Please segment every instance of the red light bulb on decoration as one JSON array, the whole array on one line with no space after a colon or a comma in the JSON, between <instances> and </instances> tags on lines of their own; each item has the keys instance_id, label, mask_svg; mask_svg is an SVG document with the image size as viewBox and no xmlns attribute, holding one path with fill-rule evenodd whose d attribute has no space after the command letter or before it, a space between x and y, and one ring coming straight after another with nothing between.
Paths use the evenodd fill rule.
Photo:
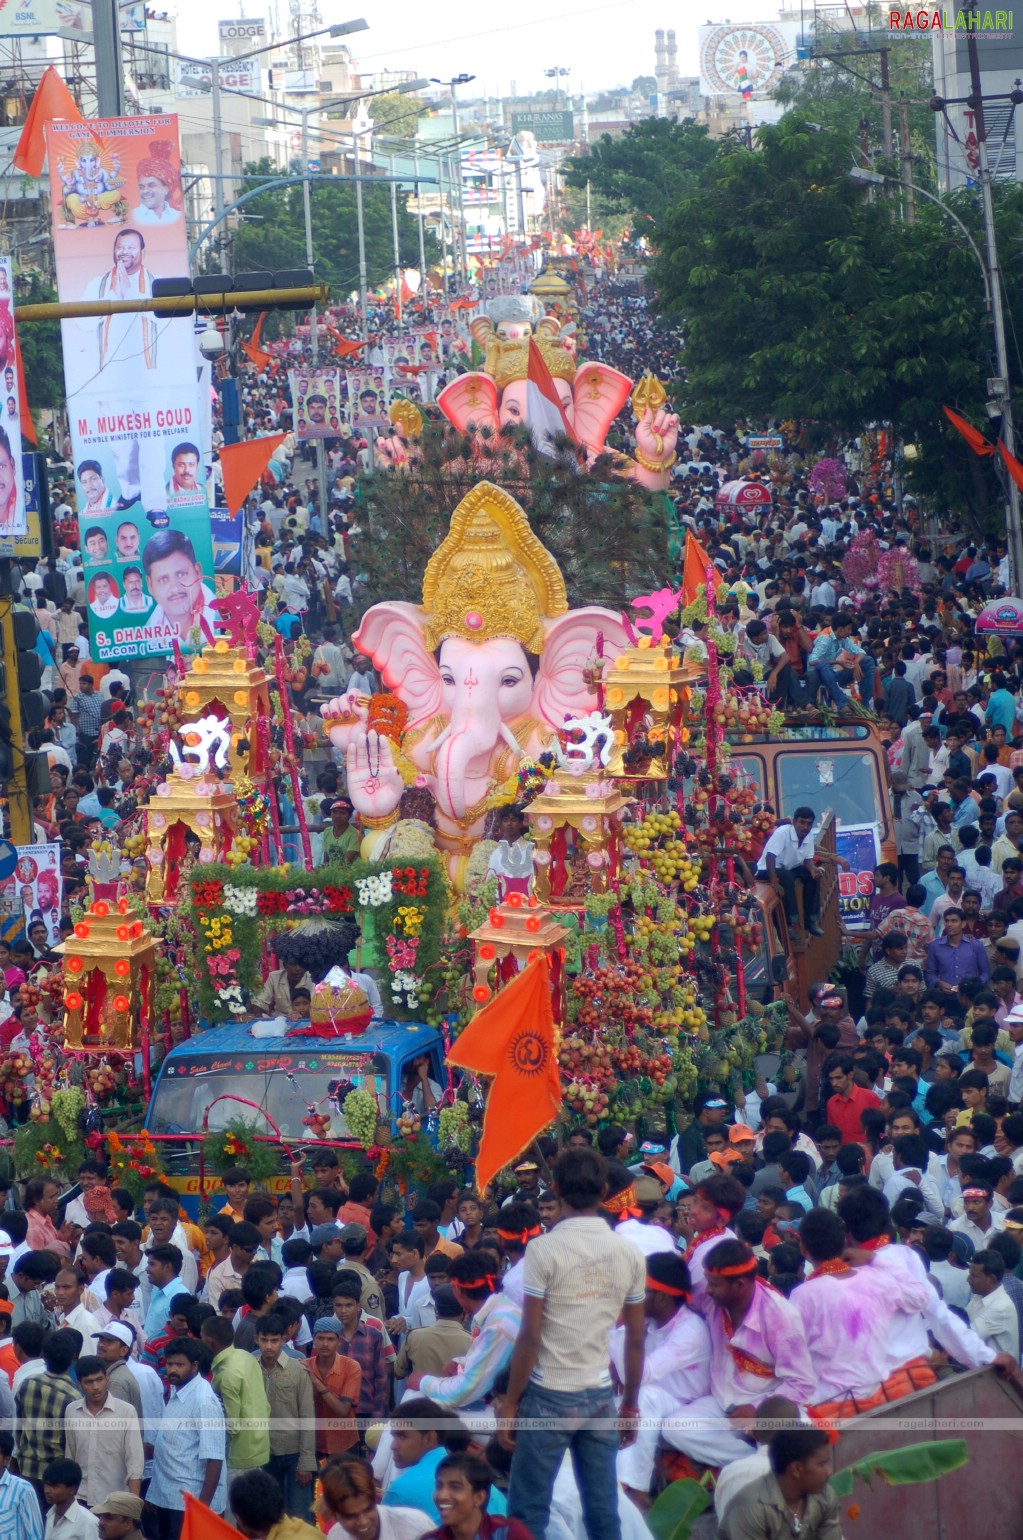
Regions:
<instances>
[{"instance_id":1,"label":"red light bulb on decoration","mask_svg":"<svg viewBox=\"0 0 1023 1540\"><path fill-rule=\"evenodd\" d=\"M496 956L496 949L491 943L483 943L478 950L478 954L481 959L488 962L493 960Z\"/></svg>"},{"instance_id":2,"label":"red light bulb on decoration","mask_svg":"<svg viewBox=\"0 0 1023 1540\"><path fill-rule=\"evenodd\" d=\"M97 900L92 906L91 912L100 917L106 917L109 913L109 906L105 900Z\"/></svg>"},{"instance_id":3,"label":"red light bulb on decoration","mask_svg":"<svg viewBox=\"0 0 1023 1540\"><path fill-rule=\"evenodd\" d=\"M537 916L529 916L525 922L525 927L529 932L534 933L538 932L541 928L541 919Z\"/></svg>"},{"instance_id":4,"label":"red light bulb on decoration","mask_svg":"<svg viewBox=\"0 0 1023 1540\"><path fill-rule=\"evenodd\" d=\"M76 1011L82 1008L83 1004L83 998L78 992L69 992L65 998L65 1006L68 1011Z\"/></svg>"},{"instance_id":5,"label":"red light bulb on decoration","mask_svg":"<svg viewBox=\"0 0 1023 1540\"><path fill-rule=\"evenodd\" d=\"M507 895L505 901L511 908L522 908L523 898L522 893L512 893Z\"/></svg>"},{"instance_id":6,"label":"red light bulb on decoration","mask_svg":"<svg viewBox=\"0 0 1023 1540\"><path fill-rule=\"evenodd\" d=\"M124 977L128 975L130 971L130 963L125 959L118 959L114 965L114 971L120 977Z\"/></svg>"},{"instance_id":7,"label":"red light bulb on decoration","mask_svg":"<svg viewBox=\"0 0 1023 1540\"><path fill-rule=\"evenodd\" d=\"M89 935L89 926L84 923L77 923L74 927L74 934L77 939L87 939Z\"/></svg>"},{"instance_id":8,"label":"red light bulb on decoration","mask_svg":"<svg viewBox=\"0 0 1023 1540\"><path fill-rule=\"evenodd\" d=\"M495 907L489 911L488 917L490 924L496 928L502 928L505 922L505 918Z\"/></svg>"},{"instance_id":9,"label":"red light bulb on decoration","mask_svg":"<svg viewBox=\"0 0 1023 1540\"><path fill-rule=\"evenodd\" d=\"M77 957L65 958L65 966L70 973L77 973L81 971L83 967L83 960Z\"/></svg>"},{"instance_id":10,"label":"red light bulb on decoration","mask_svg":"<svg viewBox=\"0 0 1023 1540\"><path fill-rule=\"evenodd\" d=\"M118 901L118 911L121 915L128 913L129 907L129 903L127 899L123 898Z\"/></svg>"},{"instance_id":11,"label":"red light bulb on decoration","mask_svg":"<svg viewBox=\"0 0 1023 1540\"><path fill-rule=\"evenodd\" d=\"M527 963L531 963L537 961L543 957L544 953L540 949L535 949L528 953L526 959Z\"/></svg>"},{"instance_id":12,"label":"red light bulb on decoration","mask_svg":"<svg viewBox=\"0 0 1023 1540\"><path fill-rule=\"evenodd\" d=\"M129 927L125 926L118 926L116 930L116 936L119 941L126 942L129 940Z\"/></svg>"},{"instance_id":13,"label":"red light bulb on decoration","mask_svg":"<svg viewBox=\"0 0 1023 1540\"><path fill-rule=\"evenodd\" d=\"M539 902L535 894L531 893L528 898L528 907L533 908L538 908Z\"/></svg>"},{"instance_id":14,"label":"red light bulb on decoration","mask_svg":"<svg viewBox=\"0 0 1023 1540\"><path fill-rule=\"evenodd\" d=\"M472 991L472 996L473 1000L479 1003L483 1003L489 999L492 993L490 987L484 984L479 984L474 987Z\"/></svg>"},{"instance_id":15,"label":"red light bulb on decoration","mask_svg":"<svg viewBox=\"0 0 1023 1540\"><path fill-rule=\"evenodd\" d=\"M113 1004L116 1010L122 1012L127 1011L130 1007L130 1003L127 997L123 995L118 995L114 997Z\"/></svg>"}]
</instances>

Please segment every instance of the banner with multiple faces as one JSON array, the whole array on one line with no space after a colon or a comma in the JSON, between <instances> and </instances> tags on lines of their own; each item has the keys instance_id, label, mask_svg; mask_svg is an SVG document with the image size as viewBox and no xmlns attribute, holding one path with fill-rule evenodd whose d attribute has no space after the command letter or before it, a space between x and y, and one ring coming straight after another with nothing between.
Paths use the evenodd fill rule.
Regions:
<instances>
[{"instance_id":1,"label":"banner with multiple faces","mask_svg":"<svg viewBox=\"0 0 1023 1540\"><path fill-rule=\"evenodd\" d=\"M151 312L124 312L62 321L64 367L82 539L91 644L96 661L171 653L175 638L185 652L201 646L215 627L212 542L203 453L202 412L193 317L158 318ZM57 281L60 301L114 301L151 298L154 278L185 277L189 272L177 117L156 116L47 124Z\"/></svg>"}]
</instances>

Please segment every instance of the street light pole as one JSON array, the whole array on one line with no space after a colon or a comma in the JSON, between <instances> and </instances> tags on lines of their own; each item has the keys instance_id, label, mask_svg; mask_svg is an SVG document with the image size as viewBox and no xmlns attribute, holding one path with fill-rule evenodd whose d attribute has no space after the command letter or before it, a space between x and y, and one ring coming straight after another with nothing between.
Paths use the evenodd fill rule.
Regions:
<instances>
[{"instance_id":1,"label":"street light pole","mask_svg":"<svg viewBox=\"0 0 1023 1540\"><path fill-rule=\"evenodd\" d=\"M979 171L985 231L985 241L996 358L997 378L987 384L1000 409L1002 438L1009 452L1015 456L1014 422L1002 296L1002 288L993 205L993 200L976 35L970 32L967 40L971 85L970 103L976 113L976 134L978 142ZM1010 572L1014 593L1023 593L1023 529L1021 525L1019 490L1012 476L1008 476L1008 549Z\"/></svg>"},{"instance_id":2,"label":"street light pole","mask_svg":"<svg viewBox=\"0 0 1023 1540\"><path fill-rule=\"evenodd\" d=\"M302 110L303 209L305 232L305 252L307 269L314 270L314 251L311 215L311 192L309 176L309 118L311 111L320 111L318 108ZM323 439L318 437L315 441L318 492L317 499L322 529L326 529L326 501L327 497L326 478L325 448ZM311 363L315 369L319 362L318 309L314 304L310 314L311 336Z\"/></svg>"},{"instance_id":3,"label":"street light pole","mask_svg":"<svg viewBox=\"0 0 1023 1540\"><path fill-rule=\"evenodd\" d=\"M396 319L399 325L402 323L402 294L403 272L400 259L399 230L397 195L397 185L395 179L395 157L392 153L388 158L390 174L392 179L390 188L391 200L392 232L396 301Z\"/></svg>"}]
</instances>

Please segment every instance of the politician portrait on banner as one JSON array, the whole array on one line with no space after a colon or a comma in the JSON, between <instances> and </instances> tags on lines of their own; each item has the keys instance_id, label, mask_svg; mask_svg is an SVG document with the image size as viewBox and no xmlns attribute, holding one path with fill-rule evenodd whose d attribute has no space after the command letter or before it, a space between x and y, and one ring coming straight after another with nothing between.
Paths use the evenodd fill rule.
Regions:
<instances>
[{"instance_id":1,"label":"politician portrait on banner","mask_svg":"<svg viewBox=\"0 0 1023 1540\"><path fill-rule=\"evenodd\" d=\"M149 311L127 308L61 322L68 410L83 530L83 550L90 631L98 661L168 653L176 640L184 649L202 643L215 614L209 609L213 566L193 317L161 318ZM152 298L154 279L187 276L189 271L177 119L171 115L47 124L58 292L62 300L140 304Z\"/></svg>"},{"instance_id":2,"label":"politician portrait on banner","mask_svg":"<svg viewBox=\"0 0 1023 1540\"><path fill-rule=\"evenodd\" d=\"M295 415L295 433L299 440L336 437L341 429L341 401L340 372L336 369L321 369L313 367L303 367L289 372Z\"/></svg>"},{"instance_id":3,"label":"politician portrait on banner","mask_svg":"<svg viewBox=\"0 0 1023 1540\"><path fill-rule=\"evenodd\" d=\"M17 377L18 361L15 343L11 258L3 256L0 260L0 383L4 387L0 399L0 544L26 536L27 530L22 458L22 446L20 412L24 393Z\"/></svg>"}]
</instances>

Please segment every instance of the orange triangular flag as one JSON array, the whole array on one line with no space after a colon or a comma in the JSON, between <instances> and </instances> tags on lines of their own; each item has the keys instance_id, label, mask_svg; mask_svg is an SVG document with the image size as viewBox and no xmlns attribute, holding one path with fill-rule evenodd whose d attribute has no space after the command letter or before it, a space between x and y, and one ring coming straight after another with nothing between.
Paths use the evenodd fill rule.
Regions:
<instances>
[{"instance_id":1,"label":"orange triangular flag","mask_svg":"<svg viewBox=\"0 0 1023 1540\"><path fill-rule=\"evenodd\" d=\"M1023 490L1023 466L1007 448L1003 442L999 440L997 449L1006 467L1011 478L1019 489Z\"/></svg>"},{"instance_id":2,"label":"orange triangular flag","mask_svg":"<svg viewBox=\"0 0 1023 1540\"><path fill-rule=\"evenodd\" d=\"M260 313L258 317L251 336L249 340L250 345L256 348L260 347L262 328L266 317L266 313Z\"/></svg>"},{"instance_id":3,"label":"orange triangular flag","mask_svg":"<svg viewBox=\"0 0 1023 1540\"><path fill-rule=\"evenodd\" d=\"M947 418L962 436L977 455L988 457L996 453L995 447L986 440L983 435L963 418L947 406L943 406L943 410Z\"/></svg>"},{"instance_id":4,"label":"orange triangular flag","mask_svg":"<svg viewBox=\"0 0 1023 1540\"><path fill-rule=\"evenodd\" d=\"M274 451L288 436L284 433L279 433L223 446L220 451L220 462L222 470L226 505L233 516L241 509L248 494L258 482Z\"/></svg>"},{"instance_id":5,"label":"orange triangular flag","mask_svg":"<svg viewBox=\"0 0 1023 1540\"><path fill-rule=\"evenodd\" d=\"M519 1155L556 1116L563 1100L557 1058L557 1035L553 1017L549 959L541 954L479 1011L454 1044L447 1057L450 1064L494 1077L488 1097L476 1167L477 1180L481 1193L497 1173Z\"/></svg>"},{"instance_id":6,"label":"orange triangular flag","mask_svg":"<svg viewBox=\"0 0 1023 1540\"><path fill-rule=\"evenodd\" d=\"M692 533L688 533L686 539L682 583L682 604L684 608L694 602L700 592L706 585L710 562L708 554Z\"/></svg>"},{"instance_id":7,"label":"orange triangular flag","mask_svg":"<svg viewBox=\"0 0 1023 1540\"><path fill-rule=\"evenodd\" d=\"M15 332L15 358L18 380L19 402L19 415L22 437L28 440L38 448L38 440L30 410L25 382L25 374L19 338Z\"/></svg>"},{"instance_id":8,"label":"orange triangular flag","mask_svg":"<svg viewBox=\"0 0 1023 1540\"><path fill-rule=\"evenodd\" d=\"M83 117L67 86L55 67L51 65L44 71L35 92L13 156L14 165L29 177L38 178L42 171L46 154L45 124L55 120L83 122Z\"/></svg>"},{"instance_id":9,"label":"orange triangular flag","mask_svg":"<svg viewBox=\"0 0 1023 1540\"><path fill-rule=\"evenodd\" d=\"M335 350L340 357L345 357L355 355L369 344L361 341L348 341L342 339L339 343Z\"/></svg>"},{"instance_id":10,"label":"orange triangular flag","mask_svg":"<svg viewBox=\"0 0 1023 1540\"><path fill-rule=\"evenodd\" d=\"M250 342L241 342L240 346L253 365L257 368L265 368L272 360L272 355Z\"/></svg>"},{"instance_id":11,"label":"orange triangular flag","mask_svg":"<svg viewBox=\"0 0 1023 1540\"><path fill-rule=\"evenodd\" d=\"M184 1491L184 1517L179 1540L240 1540L240 1532L190 1493Z\"/></svg>"}]
</instances>

